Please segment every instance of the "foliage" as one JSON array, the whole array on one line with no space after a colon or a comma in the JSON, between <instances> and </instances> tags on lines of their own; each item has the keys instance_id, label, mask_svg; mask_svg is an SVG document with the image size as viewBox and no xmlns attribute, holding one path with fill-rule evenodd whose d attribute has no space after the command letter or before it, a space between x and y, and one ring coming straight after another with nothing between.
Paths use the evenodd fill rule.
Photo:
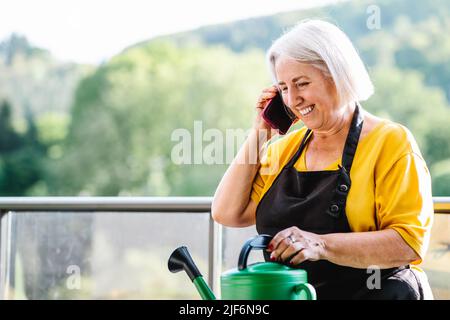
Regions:
<instances>
[{"instance_id":1,"label":"foliage","mask_svg":"<svg viewBox=\"0 0 450 320\"><path fill-rule=\"evenodd\" d=\"M40 143L32 115L28 113L27 120L27 131L23 134L18 132L12 125L11 111L11 107L9 103L5 101L0 105L0 195L12 196L13 195L25 195L25 191L36 183L43 175L43 163L45 150L45 146Z\"/></svg>"},{"instance_id":2,"label":"foliage","mask_svg":"<svg viewBox=\"0 0 450 320\"><path fill-rule=\"evenodd\" d=\"M265 71L262 54L254 51L238 55L222 47L210 48L199 46L178 47L168 42L155 42L139 48L134 48L118 56L81 82L76 94L68 137L65 146L65 157L58 163L61 175L66 182L57 186L53 192L113 195L125 194L158 195L203 195L212 191L223 168L207 165L175 165L171 158L172 149L176 143L172 141L172 134L178 130L188 130L191 134L191 147L189 151L198 152L193 147L195 139L205 139L202 135L207 129L214 128L220 130L225 136L225 129L236 128L247 129L253 114L254 97L258 94L260 88L268 83L268 77ZM194 121L200 121L204 131L194 135ZM195 153L189 158L194 161Z\"/></svg>"},{"instance_id":3,"label":"foliage","mask_svg":"<svg viewBox=\"0 0 450 320\"><path fill-rule=\"evenodd\" d=\"M13 110L9 120L10 128L2 126L0 140L4 148L14 148L14 155L2 156L0 163L1 183L10 185L10 194L19 195L212 195L222 175L230 162L226 155L235 155L242 140L235 140L235 146L211 151L213 143L227 138L226 129L248 129L251 125L255 100L261 89L270 83L264 63L264 52L275 38L287 28L304 18L322 18L336 23L350 36L368 66L376 87L376 94L363 105L370 111L406 125L416 137L433 177L434 194L448 194L448 171L442 169L450 157L450 128L447 124L450 107L450 36L447 31L450 25L450 4L444 0L419 2L378 0L374 1L349 1L310 10L295 11L202 28L137 44L90 72L89 68L54 61L49 52L32 47L25 39L15 35L0 45L0 96L9 98ZM183 128L190 134L190 160L200 159L201 163L175 164L172 153L179 142L172 135ZM27 125L25 118L28 109L36 116L34 134L41 147L23 147ZM367 28L368 5L380 8L381 29ZM218 153L224 153L220 163L205 164ZM201 133L195 132L196 121L201 121ZM195 149L194 143L201 143L203 150ZM209 138L207 129L217 129Z\"/></svg>"},{"instance_id":4,"label":"foliage","mask_svg":"<svg viewBox=\"0 0 450 320\"><path fill-rule=\"evenodd\" d=\"M29 110L37 117L49 112L63 114L68 114L72 101L73 93L78 83L79 79L87 74L91 70L91 66L79 65L74 63L62 62L57 60L51 56L50 52L36 47L29 43L27 39L17 34L13 34L7 39L0 42L0 98L8 100L13 109L13 119L17 121L26 117L26 112Z\"/></svg>"}]
</instances>

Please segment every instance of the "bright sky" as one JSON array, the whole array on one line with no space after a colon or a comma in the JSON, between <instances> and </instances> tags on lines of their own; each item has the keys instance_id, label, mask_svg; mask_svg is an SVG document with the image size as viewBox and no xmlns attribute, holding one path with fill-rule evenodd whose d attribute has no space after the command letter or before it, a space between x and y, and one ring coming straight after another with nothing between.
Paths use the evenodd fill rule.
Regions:
<instances>
[{"instance_id":1,"label":"bright sky","mask_svg":"<svg viewBox=\"0 0 450 320\"><path fill-rule=\"evenodd\" d=\"M97 63L119 52L126 47L140 41L146 40L158 35L167 34L196 28L205 25L231 21L255 16L268 15L279 12L305 8L326 4L337 0L225 0L221 1L193 0L83 0L2 0L0 8L0 41L15 32L26 36L32 44L50 50L54 56L60 59L88 63Z\"/></svg>"}]
</instances>

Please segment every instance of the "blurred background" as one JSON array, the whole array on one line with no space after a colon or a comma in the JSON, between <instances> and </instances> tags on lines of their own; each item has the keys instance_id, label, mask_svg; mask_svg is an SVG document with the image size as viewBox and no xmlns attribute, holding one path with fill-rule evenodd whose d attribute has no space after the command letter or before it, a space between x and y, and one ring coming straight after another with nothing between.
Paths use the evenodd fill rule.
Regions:
<instances>
[{"instance_id":1,"label":"blurred background","mask_svg":"<svg viewBox=\"0 0 450 320\"><path fill-rule=\"evenodd\" d=\"M0 18L0 196L212 196L229 163L207 163L201 150L192 149L193 159L197 151L204 160L197 164L177 164L171 159L174 147L173 132L181 128L194 134L194 121L201 121L203 130L217 129L224 134L227 129L250 129L254 115L254 105L261 89L271 84L264 58L265 51L282 32L304 18L321 18L335 23L345 31L357 48L367 66L375 86L375 95L362 105L369 111L407 126L416 138L432 175L434 196L450 196L450 9L450 2L444 0L314 1L227 1L208 4L197 1L167 1L167 7L155 8L143 1L26 1L22 0L3 5ZM171 226L173 234L182 239L190 220L169 223L163 215L158 219L106 217L102 215L66 215L48 217L31 213L17 216L15 282L17 298L106 297L132 298L197 297L195 292L158 294L150 289L158 285L150 281L140 293L109 287L111 277L118 279L125 273L134 275L136 284L142 284L152 260L165 259L167 251L153 255L147 247L146 230L157 232ZM440 297L449 298L449 218L440 216L436 221L428 267ZM47 270L48 277L56 277L51 268L59 264L41 258L43 253L64 252L86 270L86 289L71 292L59 291L58 276L52 286L38 270ZM114 264L119 260L124 269L101 280L103 284L93 284L92 275ZM242 230L241 238L228 236L238 251L243 239L255 232ZM238 144L224 145L223 153L237 154ZM118 246L110 244L119 235L124 248L118 255ZM225 258L224 266L234 266L234 254L228 263ZM201 136L204 147L212 142ZM135 228L146 225L141 234ZM67 276L64 266L61 277ZM163 277L169 277L158 267Z\"/></svg>"}]
</instances>

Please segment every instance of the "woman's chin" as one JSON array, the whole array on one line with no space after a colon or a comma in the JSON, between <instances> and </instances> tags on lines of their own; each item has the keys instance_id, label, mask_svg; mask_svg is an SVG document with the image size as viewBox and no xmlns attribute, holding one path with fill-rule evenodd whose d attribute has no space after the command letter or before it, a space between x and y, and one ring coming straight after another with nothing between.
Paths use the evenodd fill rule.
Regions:
<instances>
[{"instance_id":1,"label":"woman's chin","mask_svg":"<svg viewBox=\"0 0 450 320\"><path fill-rule=\"evenodd\" d=\"M320 124L318 122L311 119L302 119L303 124L309 129L314 130L320 128Z\"/></svg>"}]
</instances>

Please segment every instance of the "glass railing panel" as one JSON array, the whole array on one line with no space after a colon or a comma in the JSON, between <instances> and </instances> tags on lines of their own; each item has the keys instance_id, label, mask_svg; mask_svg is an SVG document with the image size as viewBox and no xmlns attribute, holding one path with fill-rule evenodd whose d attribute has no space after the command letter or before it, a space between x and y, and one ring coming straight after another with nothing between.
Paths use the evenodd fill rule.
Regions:
<instances>
[{"instance_id":1,"label":"glass railing panel","mask_svg":"<svg viewBox=\"0 0 450 320\"><path fill-rule=\"evenodd\" d=\"M199 295L185 273L172 274L167 270L167 261L170 254L177 246L186 245L206 280L208 276L208 243L209 213L170 213L86 212L9 212L2 217L2 241L7 241L1 245L7 251L2 255L8 257L1 262L6 272L3 276L2 297L9 299L199 299Z\"/></svg>"},{"instance_id":2,"label":"glass railing panel","mask_svg":"<svg viewBox=\"0 0 450 320\"><path fill-rule=\"evenodd\" d=\"M450 299L450 214L435 214L434 218L434 222L431 235L430 244L426 257L420 267L424 269L428 277L435 299Z\"/></svg>"}]
</instances>

